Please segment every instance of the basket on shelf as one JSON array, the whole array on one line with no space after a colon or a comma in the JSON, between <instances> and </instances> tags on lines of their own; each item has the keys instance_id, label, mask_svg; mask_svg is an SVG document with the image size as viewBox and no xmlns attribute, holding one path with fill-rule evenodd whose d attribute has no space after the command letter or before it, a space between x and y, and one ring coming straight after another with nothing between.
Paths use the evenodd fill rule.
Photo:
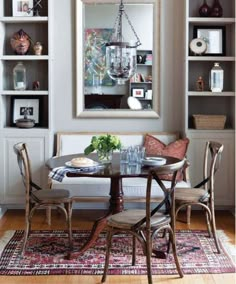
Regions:
<instances>
[{"instance_id":1,"label":"basket on shelf","mask_svg":"<svg viewBox=\"0 0 236 284\"><path fill-rule=\"evenodd\" d=\"M219 129L224 129L226 120L226 116L224 115L205 115L195 114L193 115L194 127L197 129L207 129L209 130L214 129L221 130Z\"/></svg>"}]
</instances>

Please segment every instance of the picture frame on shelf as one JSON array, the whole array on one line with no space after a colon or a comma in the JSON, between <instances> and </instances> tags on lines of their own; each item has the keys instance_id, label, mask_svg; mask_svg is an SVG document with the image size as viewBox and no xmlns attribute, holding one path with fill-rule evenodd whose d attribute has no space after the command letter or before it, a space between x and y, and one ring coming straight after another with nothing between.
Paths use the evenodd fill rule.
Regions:
<instances>
[{"instance_id":1,"label":"picture frame on shelf","mask_svg":"<svg viewBox=\"0 0 236 284\"><path fill-rule=\"evenodd\" d=\"M226 41L226 37L225 26L194 26L193 31L193 37L202 39L206 42L207 46L207 48L205 52L204 53L205 56L223 56L225 55L226 45L225 46Z\"/></svg>"},{"instance_id":2,"label":"picture frame on shelf","mask_svg":"<svg viewBox=\"0 0 236 284\"><path fill-rule=\"evenodd\" d=\"M28 115L27 113L27 118L32 119L35 121L35 126L41 126L41 116L42 110L41 112L42 104L42 98L39 96L12 96L11 99L11 126L16 126L16 120L24 118L25 109L27 109Z\"/></svg>"},{"instance_id":3,"label":"picture frame on shelf","mask_svg":"<svg viewBox=\"0 0 236 284\"><path fill-rule=\"evenodd\" d=\"M132 91L132 97L140 98L144 98L144 89L142 88L133 88Z\"/></svg>"},{"instance_id":4,"label":"picture frame on shelf","mask_svg":"<svg viewBox=\"0 0 236 284\"><path fill-rule=\"evenodd\" d=\"M33 15L34 0L23 0L25 1L19 0L12 0L12 13L13 17L19 17L17 16L26 17L32 17Z\"/></svg>"}]
</instances>

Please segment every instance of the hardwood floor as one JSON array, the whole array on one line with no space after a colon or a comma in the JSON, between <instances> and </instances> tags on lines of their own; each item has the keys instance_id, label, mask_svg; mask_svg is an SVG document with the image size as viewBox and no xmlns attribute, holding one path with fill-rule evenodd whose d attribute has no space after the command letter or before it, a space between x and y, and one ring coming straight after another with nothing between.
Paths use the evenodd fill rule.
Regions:
<instances>
[{"instance_id":1,"label":"hardwood floor","mask_svg":"<svg viewBox=\"0 0 236 284\"><path fill-rule=\"evenodd\" d=\"M67 283L70 284L96 284L101 282L101 276L83 276L77 275L75 276L26 276L28 277L20 276L0 276L0 283L5 284L55 284ZM204 274L202 275L186 275L181 280L176 274L175 276L157 275L153 276L153 282L163 284L167 283L184 284L203 284L221 284L219 283L231 284L236 283L236 274ZM0 221L0 237L7 230L11 230L24 229L24 210L9 210ZM235 244L235 219L232 213L225 211L218 211L216 214L217 229L222 229L230 239L231 243ZM103 215L103 211L85 211L75 210L73 213L73 229L90 229L95 216L97 218ZM45 213L43 210L37 212L34 217L34 222L33 229L67 229L63 218L57 218L61 215L53 210L52 226L48 226L45 222ZM113 283L126 284L147 284L147 278L145 275L139 276L112 276L108 275L106 283L108 284ZM200 211L194 211L192 214L190 229L205 229L205 222L203 213ZM184 222L177 222L177 229L187 229L188 227ZM184 219L185 215L181 214L179 219Z\"/></svg>"}]
</instances>

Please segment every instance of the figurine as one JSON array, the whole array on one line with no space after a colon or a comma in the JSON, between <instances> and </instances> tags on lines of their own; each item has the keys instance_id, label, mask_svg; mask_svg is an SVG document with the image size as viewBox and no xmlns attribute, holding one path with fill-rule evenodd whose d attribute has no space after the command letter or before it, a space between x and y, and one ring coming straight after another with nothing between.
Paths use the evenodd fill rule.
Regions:
<instances>
[{"instance_id":1,"label":"figurine","mask_svg":"<svg viewBox=\"0 0 236 284\"><path fill-rule=\"evenodd\" d=\"M34 91L35 90L39 90L40 88L40 82L38 81L34 81L32 85Z\"/></svg>"},{"instance_id":2,"label":"figurine","mask_svg":"<svg viewBox=\"0 0 236 284\"><path fill-rule=\"evenodd\" d=\"M199 76L197 81L196 82L196 90L199 91L204 91L204 81L202 77L203 76Z\"/></svg>"},{"instance_id":3,"label":"figurine","mask_svg":"<svg viewBox=\"0 0 236 284\"><path fill-rule=\"evenodd\" d=\"M42 53L43 46L42 45L40 42L36 42L34 45L34 47L33 47L35 55L41 55Z\"/></svg>"}]
</instances>

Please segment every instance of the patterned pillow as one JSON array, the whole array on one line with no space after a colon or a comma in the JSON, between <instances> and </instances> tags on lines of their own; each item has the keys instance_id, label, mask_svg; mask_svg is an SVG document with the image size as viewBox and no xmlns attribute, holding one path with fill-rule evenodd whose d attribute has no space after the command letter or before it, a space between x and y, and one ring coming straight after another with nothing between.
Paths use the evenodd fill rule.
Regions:
<instances>
[{"instance_id":1,"label":"patterned pillow","mask_svg":"<svg viewBox=\"0 0 236 284\"><path fill-rule=\"evenodd\" d=\"M170 156L175 157L181 159L185 158L186 154L188 148L189 140L188 138L180 139L170 143L170 144L166 145L158 139L148 134L145 136L144 145L145 149L146 147L146 153L149 155L157 155ZM172 175L163 175L160 179L166 180L170 180L172 179ZM182 174L178 173L177 178L178 181L182 180L183 178Z\"/></svg>"}]
</instances>

